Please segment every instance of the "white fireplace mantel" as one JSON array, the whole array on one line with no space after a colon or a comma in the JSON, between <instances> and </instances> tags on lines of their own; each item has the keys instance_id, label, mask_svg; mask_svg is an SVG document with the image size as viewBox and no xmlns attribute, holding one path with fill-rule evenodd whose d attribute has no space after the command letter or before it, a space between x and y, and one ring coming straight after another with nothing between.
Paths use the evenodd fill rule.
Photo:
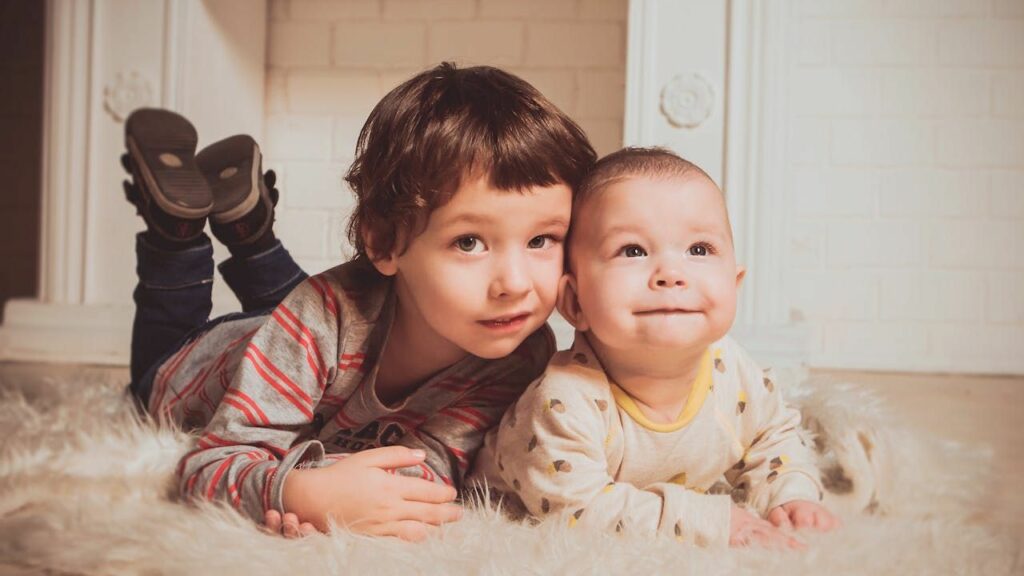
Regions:
<instances>
[{"instance_id":1,"label":"white fireplace mantel","mask_svg":"<svg viewBox=\"0 0 1024 576\"><path fill-rule=\"evenodd\" d=\"M267 7L266 0L47 0L41 258L38 299L13 299L6 304L4 324L0 329L0 360L24 360L126 364L128 357L134 277L133 237L141 223L123 197L121 181L125 176L117 160L123 149L123 119L134 107L148 106L169 108L185 115L199 128L200 145L243 131L261 137L263 125Z\"/></svg>"}]
</instances>

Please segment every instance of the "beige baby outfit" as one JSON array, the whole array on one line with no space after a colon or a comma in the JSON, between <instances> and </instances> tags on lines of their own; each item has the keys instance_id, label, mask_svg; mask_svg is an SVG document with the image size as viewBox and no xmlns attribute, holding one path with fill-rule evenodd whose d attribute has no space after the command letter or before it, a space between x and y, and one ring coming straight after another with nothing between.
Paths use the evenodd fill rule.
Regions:
<instances>
[{"instance_id":1,"label":"beige baby outfit","mask_svg":"<svg viewBox=\"0 0 1024 576\"><path fill-rule=\"evenodd\" d=\"M555 354L546 370L507 412L498 427L488 433L470 479L488 485L492 493L502 494L513 507L520 504L534 516L563 513L569 524L645 533L658 532L701 545L728 545L731 507L736 500L760 514L792 500L820 501L822 492L812 453L799 435L800 412L785 405L773 382L738 344L727 337L713 344L705 354L685 405L674 424L650 422L624 390L609 380L583 333L578 333L572 349Z\"/></svg>"}]
</instances>

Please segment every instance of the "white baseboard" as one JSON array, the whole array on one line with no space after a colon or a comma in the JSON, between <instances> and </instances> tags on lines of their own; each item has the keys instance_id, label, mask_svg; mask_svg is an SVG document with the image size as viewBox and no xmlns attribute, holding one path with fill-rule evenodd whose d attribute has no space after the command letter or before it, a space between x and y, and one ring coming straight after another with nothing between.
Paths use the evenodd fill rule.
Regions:
<instances>
[{"instance_id":1,"label":"white baseboard","mask_svg":"<svg viewBox=\"0 0 1024 576\"><path fill-rule=\"evenodd\" d=\"M0 361L12 361L95 364L125 366L129 362L131 328L133 305L84 305L50 304L31 299L12 299L5 304L3 324L0 328Z\"/></svg>"}]
</instances>

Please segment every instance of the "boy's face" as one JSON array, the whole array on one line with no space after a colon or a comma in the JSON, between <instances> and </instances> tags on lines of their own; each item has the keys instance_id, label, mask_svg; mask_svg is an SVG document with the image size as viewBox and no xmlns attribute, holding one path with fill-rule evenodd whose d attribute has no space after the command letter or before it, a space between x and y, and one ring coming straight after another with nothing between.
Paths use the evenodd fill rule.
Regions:
<instances>
[{"instance_id":1,"label":"boy's face","mask_svg":"<svg viewBox=\"0 0 1024 576\"><path fill-rule=\"evenodd\" d=\"M703 349L726 334L734 320L738 287L744 272L736 263L724 200L716 185L701 174L690 174L671 178L630 178L614 183L586 202L576 218L571 257L572 272L565 284L560 302L563 314L582 330L589 330L599 347L626 350L661 348Z\"/></svg>"},{"instance_id":2,"label":"boy's face","mask_svg":"<svg viewBox=\"0 0 1024 576\"><path fill-rule=\"evenodd\" d=\"M534 187L525 192L497 190L491 187L486 177L469 179L461 185L448 203L432 212L425 230L409 242L405 252L377 260L375 264L382 273L395 275L399 301L396 323L419 342L431 342L438 357L450 358L463 356L467 353L490 359L506 356L544 323L554 308L558 283L563 270L563 248L571 213L571 192L569 186Z\"/></svg>"}]
</instances>

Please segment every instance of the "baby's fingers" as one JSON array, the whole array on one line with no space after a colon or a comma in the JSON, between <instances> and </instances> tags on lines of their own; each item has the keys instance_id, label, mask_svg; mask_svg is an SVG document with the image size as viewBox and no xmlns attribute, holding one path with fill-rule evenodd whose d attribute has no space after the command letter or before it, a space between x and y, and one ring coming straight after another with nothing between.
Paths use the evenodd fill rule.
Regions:
<instances>
[{"instance_id":1,"label":"baby's fingers","mask_svg":"<svg viewBox=\"0 0 1024 576\"><path fill-rule=\"evenodd\" d=\"M773 526L784 529L791 529L792 525L788 513L781 507L776 507L771 510L768 515L768 520Z\"/></svg>"}]
</instances>

